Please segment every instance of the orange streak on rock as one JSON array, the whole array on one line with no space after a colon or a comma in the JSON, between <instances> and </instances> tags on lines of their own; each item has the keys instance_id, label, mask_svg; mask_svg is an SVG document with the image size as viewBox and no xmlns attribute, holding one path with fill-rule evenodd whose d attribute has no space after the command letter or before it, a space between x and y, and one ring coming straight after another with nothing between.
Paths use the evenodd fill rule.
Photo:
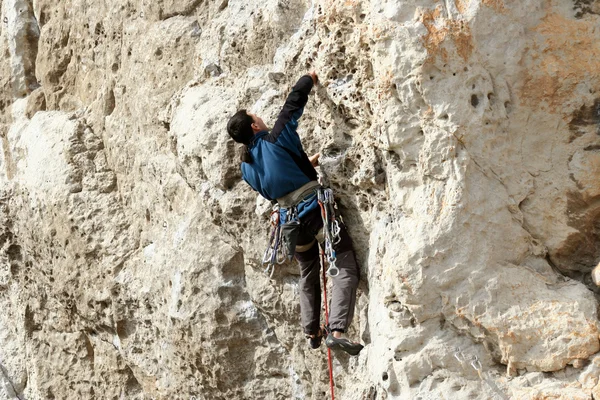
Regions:
<instances>
[{"instance_id":1,"label":"orange streak on rock","mask_svg":"<svg viewBox=\"0 0 600 400\"><path fill-rule=\"evenodd\" d=\"M499 13L505 14L507 11L503 0L481 0L481 4L493 9ZM472 0L455 0L455 5L457 9L461 14L465 14Z\"/></svg>"},{"instance_id":2,"label":"orange streak on rock","mask_svg":"<svg viewBox=\"0 0 600 400\"><path fill-rule=\"evenodd\" d=\"M529 51L530 65L527 66L527 74L524 86L521 91L521 103L535 106L545 101L549 106L551 112L559 112L564 103L571 98L578 83L587 78L591 79L600 73L600 42L596 39L598 35L598 27L588 20L571 20L556 14L548 14L534 30L544 36L544 42Z\"/></svg>"},{"instance_id":3,"label":"orange streak on rock","mask_svg":"<svg viewBox=\"0 0 600 400\"><path fill-rule=\"evenodd\" d=\"M458 10L461 14L464 14L467 9L470 2L470 0L455 0L455 4Z\"/></svg>"},{"instance_id":4,"label":"orange streak on rock","mask_svg":"<svg viewBox=\"0 0 600 400\"><path fill-rule=\"evenodd\" d=\"M590 201L594 198L600 196L600 180L597 178L600 177L600 153L590 153L585 159L584 163L588 170L588 174L582 175L578 181L580 185L586 189L585 194Z\"/></svg>"},{"instance_id":5,"label":"orange streak on rock","mask_svg":"<svg viewBox=\"0 0 600 400\"><path fill-rule=\"evenodd\" d=\"M496 12L504 14L507 11L503 0L482 0L482 4L483 4L495 10Z\"/></svg>"},{"instance_id":6,"label":"orange streak on rock","mask_svg":"<svg viewBox=\"0 0 600 400\"><path fill-rule=\"evenodd\" d=\"M434 59L439 54L444 61L448 56L447 49L442 47L445 41L449 38L453 41L457 52L466 62L472 54L473 48L472 37L470 28L467 22L462 20L446 19L441 16L441 8L436 6L436 9L426 11L421 15L421 20L428 32L423 38L430 59Z\"/></svg>"}]
</instances>

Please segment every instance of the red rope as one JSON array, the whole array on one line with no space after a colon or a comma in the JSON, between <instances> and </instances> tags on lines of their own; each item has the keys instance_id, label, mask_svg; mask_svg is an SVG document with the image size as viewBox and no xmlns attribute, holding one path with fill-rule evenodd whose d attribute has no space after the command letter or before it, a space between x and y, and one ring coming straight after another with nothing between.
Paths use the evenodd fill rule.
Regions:
<instances>
[{"instance_id":1,"label":"red rope","mask_svg":"<svg viewBox=\"0 0 600 400\"><path fill-rule=\"evenodd\" d=\"M327 282L325 266L325 258L324 251L321 247L321 262L323 282L324 301L325 307L325 325L328 329L329 317L328 309L327 292ZM330 383L331 395L331 400L334 400L334 385L332 363L331 353L331 349L327 348L328 358L328 363ZM324 222L326 219L326 212L323 203L319 201L320 206L322 215ZM324 225L323 229L328 229Z\"/></svg>"},{"instance_id":2,"label":"red rope","mask_svg":"<svg viewBox=\"0 0 600 400\"><path fill-rule=\"evenodd\" d=\"M328 326L329 315L328 314L327 288L327 281L325 269L325 259L324 252L321 248L321 261L323 282L323 286L325 309L325 325ZM327 347L328 359L328 363L330 383L331 395L331 399L334 400L334 385L332 364L331 349Z\"/></svg>"}]
</instances>

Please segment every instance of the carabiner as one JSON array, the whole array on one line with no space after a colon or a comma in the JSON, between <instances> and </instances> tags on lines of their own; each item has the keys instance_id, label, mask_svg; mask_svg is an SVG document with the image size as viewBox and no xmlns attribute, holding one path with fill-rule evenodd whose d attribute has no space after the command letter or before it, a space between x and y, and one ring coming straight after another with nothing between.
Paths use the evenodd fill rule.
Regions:
<instances>
[{"instance_id":1,"label":"carabiner","mask_svg":"<svg viewBox=\"0 0 600 400\"><path fill-rule=\"evenodd\" d=\"M265 251L262 260L262 264L265 264L270 262L271 260L271 247L269 246Z\"/></svg>"},{"instance_id":2,"label":"carabiner","mask_svg":"<svg viewBox=\"0 0 600 400\"><path fill-rule=\"evenodd\" d=\"M330 266L327 271L327 274L331 277L336 277L338 274L339 276L339 268L336 267L334 261L332 264L330 261Z\"/></svg>"}]
</instances>

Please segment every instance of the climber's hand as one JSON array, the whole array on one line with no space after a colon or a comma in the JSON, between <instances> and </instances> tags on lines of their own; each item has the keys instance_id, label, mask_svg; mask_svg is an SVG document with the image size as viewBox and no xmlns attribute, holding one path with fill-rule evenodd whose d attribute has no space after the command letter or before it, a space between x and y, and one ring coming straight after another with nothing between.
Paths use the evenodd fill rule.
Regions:
<instances>
[{"instance_id":1,"label":"climber's hand","mask_svg":"<svg viewBox=\"0 0 600 400\"><path fill-rule=\"evenodd\" d=\"M315 167L319 165L319 161L320 153L317 153L309 157L309 162L310 161L313 167Z\"/></svg>"},{"instance_id":2,"label":"climber's hand","mask_svg":"<svg viewBox=\"0 0 600 400\"><path fill-rule=\"evenodd\" d=\"M308 74L310 75L312 79L314 84L316 85L318 83L318 79L317 75L315 71L312 71Z\"/></svg>"}]
</instances>

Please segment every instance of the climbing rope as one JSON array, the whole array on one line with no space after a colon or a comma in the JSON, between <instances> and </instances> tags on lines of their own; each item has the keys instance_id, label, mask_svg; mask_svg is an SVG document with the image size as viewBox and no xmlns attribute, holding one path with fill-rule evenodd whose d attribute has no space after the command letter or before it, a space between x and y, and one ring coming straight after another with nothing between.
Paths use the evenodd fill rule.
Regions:
<instances>
[{"instance_id":1,"label":"climbing rope","mask_svg":"<svg viewBox=\"0 0 600 400\"><path fill-rule=\"evenodd\" d=\"M325 270L325 252L321 247L321 262L323 283L323 287L325 310L325 323L324 330L330 334L328 325L329 323L328 300L327 299L327 278ZM328 359L328 364L330 384L331 395L331 399L334 400L334 384L332 364L331 349L327 347Z\"/></svg>"}]
</instances>

